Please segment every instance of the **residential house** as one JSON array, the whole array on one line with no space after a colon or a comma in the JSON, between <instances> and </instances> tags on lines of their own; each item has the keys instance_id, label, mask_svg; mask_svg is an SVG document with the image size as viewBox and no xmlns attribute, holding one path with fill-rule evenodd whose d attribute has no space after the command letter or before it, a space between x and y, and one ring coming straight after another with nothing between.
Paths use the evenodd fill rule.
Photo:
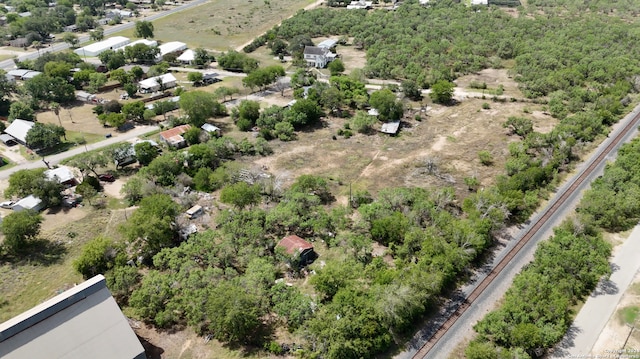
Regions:
<instances>
[{"instance_id":1,"label":"residential house","mask_svg":"<svg viewBox=\"0 0 640 359\"><path fill-rule=\"evenodd\" d=\"M186 141L182 135L192 127L186 123L185 125L181 125L168 130L164 131L160 133L160 140L166 143L170 146L176 148L181 148L186 146Z\"/></svg>"},{"instance_id":2,"label":"residential house","mask_svg":"<svg viewBox=\"0 0 640 359\"><path fill-rule=\"evenodd\" d=\"M21 48L26 47L30 44L26 38L24 37L20 37L22 38L18 38L8 41L10 47L19 47Z\"/></svg>"},{"instance_id":3,"label":"residential house","mask_svg":"<svg viewBox=\"0 0 640 359\"><path fill-rule=\"evenodd\" d=\"M317 68L324 68L328 63L332 61L336 58L336 54L332 53L329 49L315 46L305 46L303 54L304 59L307 65Z\"/></svg>"},{"instance_id":4,"label":"residential house","mask_svg":"<svg viewBox=\"0 0 640 359\"><path fill-rule=\"evenodd\" d=\"M27 80L39 75L43 73L42 72L25 69L14 69L7 72L7 75L13 77L14 80Z\"/></svg>"},{"instance_id":5,"label":"residential house","mask_svg":"<svg viewBox=\"0 0 640 359\"><path fill-rule=\"evenodd\" d=\"M98 275L65 291L37 306L5 322L0 325L0 357L7 359L39 358L94 359L145 359L146 355L143 347L109 291L104 276Z\"/></svg>"},{"instance_id":6,"label":"residential house","mask_svg":"<svg viewBox=\"0 0 640 359\"><path fill-rule=\"evenodd\" d=\"M34 126L34 122L17 119L15 119L5 130L4 132L12 137L19 143L26 146L26 136L30 129Z\"/></svg>"},{"instance_id":7,"label":"residential house","mask_svg":"<svg viewBox=\"0 0 640 359\"><path fill-rule=\"evenodd\" d=\"M317 258L317 255L314 251L313 245L296 235L290 235L285 237L278 243L276 247L282 248L287 254L293 256L298 255L301 264L305 265L311 262Z\"/></svg>"},{"instance_id":8,"label":"residential house","mask_svg":"<svg viewBox=\"0 0 640 359\"><path fill-rule=\"evenodd\" d=\"M19 212L25 210L31 210L37 212L42 211L45 207L43 202L40 198L30 195L20 200L13 205L12 210ZM0 357L5 358L1 354L2 350L0 344Z\"/></svg>"},{"instance_id":9,"label":"residential house","mask_svg":"<svg viewBox=\"0 0 640 359\"><path fill-rule=\"evenodd\" d=\"M78 183L72 171L67 166L61 166L56 168L45 171L44 174L47 179L51 181L55 181L68 187L76 186Z\"/></svg>"}]
</instances>

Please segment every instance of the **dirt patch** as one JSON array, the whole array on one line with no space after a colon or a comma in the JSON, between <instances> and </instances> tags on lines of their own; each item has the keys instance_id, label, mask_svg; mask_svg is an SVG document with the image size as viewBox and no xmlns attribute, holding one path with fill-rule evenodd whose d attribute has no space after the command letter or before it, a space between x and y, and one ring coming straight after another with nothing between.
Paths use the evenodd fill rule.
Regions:
<instances>
[{"instance_id":1,"label":"dirt patch","mask_svg":"<svg viewBox=\"0 0 640 359\"><path fill-rule=\"evenodd\" d=\"M457 85L457 86L469 89L470 91L483 92L481 89L471 89L470 86L471 82L484 83L487 85L487 97L491 97L490 90L495 90L502 84L504 91L503 96L518 98L524 97L518 88L518 84L508 73L508 69L485 69L476 73L460 77L454 81Z\"/></svg>"},{"instance_id":2,"label":"dirt patch","mask_svg":"<svg viewBox=\"0 0 640 359\"><path fill-rule=\"evenodd\" d=\"M104 194L108 195L108 196L120 199L122 199L125 197L121 194L121 190L123 186L126 182L124 180L118 179L113 182L109 183L109 182L102 182Z\"/></svg>"},{"instance_id":3,"label":"dirt patch","mask_svg":"<svg viewBox=\"0 0 640 359\"><path fill-rule=\"evenodd\" d=\"M351 45L344 46L338 45L335 50L335 51L343 62L345 66L345 73L349 74L349 73L355 69L361 69L365 67L366 63L366 52L358 49Z\"/></svg>"},{"instance_id":4,"label":"dirt patch","mask_svg":"<svg viewBox=\"0 0 640 359\"><path fill-rule=\"evenodd\" d=\"M633 357L630 354L638 355L640 348L640 330L637 329L640 325L636 319L636 329L631 332L631 328L621 320L621 312L626 308L634 306L640 306L640 272L638 272L635 277L632 283L623 295L619 302L614 315L610 318L608 323L601 333L591 352L594 355L602 355L605 357L611 354L613 350L628 350L629 358ZM627 357L622 354L622 358ZM624 342L627 341L625 347Z\"/></svg>"}]
</instances>

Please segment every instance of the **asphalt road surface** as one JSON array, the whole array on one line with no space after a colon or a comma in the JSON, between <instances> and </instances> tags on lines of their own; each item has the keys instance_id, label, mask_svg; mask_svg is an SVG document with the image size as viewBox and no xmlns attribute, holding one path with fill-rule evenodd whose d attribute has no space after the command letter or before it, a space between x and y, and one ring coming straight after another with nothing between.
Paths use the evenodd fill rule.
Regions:
<instances>
[{"instance_id":1,"label":"asphalt road surface","mask_svg":"<svg viewBox=\"0 0 640 359\"><path fill-rule=\"evenodd\" d=\"M474 334L473 326L489 312L504 295L506 291L510 286L516 274L528 263L532 260L538 242L547 238L552 234L552 229L559 224L571 213L582 197L582 192L587 189L592 181L602 174L605 165L604 160L589 176L567 201L562 209L556 212L555 218L539 231L522 249L477 299L468 310L464 312L451 328L444 335L424 358L448 358L459 343L466 339L472 338ZM438 316L428 322L414 337L408 344L404 352L398 354L396 358L406 359L411 358L430 337L436 328L436 324L444 322L457 305L463 301L517 242L525 231L524 229L501 250L497 253L492 263L480 268L470 283L460 289L448 305L445 305ZM555 195L556 197L565 192L576 177L604 150L614 136L640 112L640 105L613 128L610 138L606 140L595 150L593 154L576 169L576 174L561 187ZM606 320L611 316L605 312L593 311L589 315L602 317ZM627 142L637 135L637 129L626 134L625 138L621 143ZM541 216L540 211L531 222L526 224L527 227ZM616 154L612 153L606 160L612 160ZM589 349L594 345L590 343Z\"/></svg>"},{"instance_id":2,"label":"asphalt road surface","mask_svg":"<svg viewBox=\"0 0 640 359\"><path fill-rule=\"evenodd\" d=\"M139 126L129 131L93 144L88 144L85 146L80 146L65 152L45 157L45 160L52 166L58 164L63 160L84 152L106 147L116 143L123 142L143 135L150 132L158 130L159 126ZM5 170L0 171L0 180L7 179L12 174L21 169L27 169L42 168L46 167L45 163L41 160L37 160L20 164Z\"/></svg>"}]
</instances>

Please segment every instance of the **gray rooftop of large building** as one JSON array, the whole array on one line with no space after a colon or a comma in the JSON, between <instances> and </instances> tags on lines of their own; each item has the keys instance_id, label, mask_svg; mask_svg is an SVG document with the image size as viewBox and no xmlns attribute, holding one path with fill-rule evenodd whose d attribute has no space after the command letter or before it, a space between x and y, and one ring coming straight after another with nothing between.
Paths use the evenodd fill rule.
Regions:
<instances>
[{"instance_id":1,"label":"gray rooftop of large building","mask_svg":"<svg viewBox=\"0 0 640 359\"><path fill-rule=\"evenodd\" d=\"M146 357L143 348L106 286L105 279L102 275L98 275L13 318L6 322L0 324L0 358L7 359L57 358L72 359L88 358L97 359L142 359Z\"/></svg>"}]
</instances>

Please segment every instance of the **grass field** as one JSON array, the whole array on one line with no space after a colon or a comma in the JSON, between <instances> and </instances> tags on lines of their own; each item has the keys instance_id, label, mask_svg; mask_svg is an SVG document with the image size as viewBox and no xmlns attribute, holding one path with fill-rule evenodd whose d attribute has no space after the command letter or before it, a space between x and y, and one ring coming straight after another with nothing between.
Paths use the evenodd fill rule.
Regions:
<instances>
[{"instance_id":1,"label":"grass field","mask_svg":"<svg viewBox=\"0 0 640 359\"><path fill-rule=\"evenodd\" d=\"M200 47L213 50L224 51L236 48L250 41L255 37L271 28L290 15L312 3L312 0L235 0L231 2L220 0L213 0L207 3L185 11L162 18L153 22L155 38L164 42L173 41L179 41L186 42L191 48ZM130 29L113 35L133 37L134 30Z\"/></svg>"}]
</instances>

